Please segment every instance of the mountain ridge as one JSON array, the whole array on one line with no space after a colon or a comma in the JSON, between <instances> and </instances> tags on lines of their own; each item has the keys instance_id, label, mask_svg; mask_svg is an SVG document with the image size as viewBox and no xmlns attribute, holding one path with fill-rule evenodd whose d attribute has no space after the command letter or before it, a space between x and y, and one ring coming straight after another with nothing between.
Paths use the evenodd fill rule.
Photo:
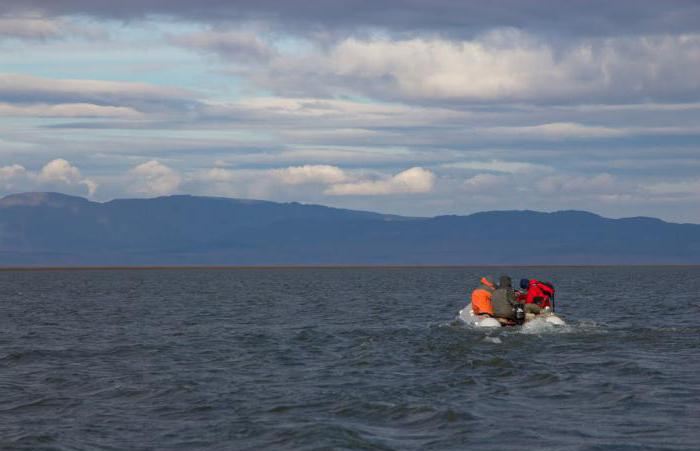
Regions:
<instances>
[{"instance_id":1,"label":"mountain ridge","mask_svg":"<svg viewBox=\"0 0 700 451\"><path fill-rule=\"evenodd\" d=\"M260 200L181 195L141 199L120 199L98 202L59 193L19 193L0 198L0 265L164 265L389 264L679 264L700 263L700 225L671 223L656 218L640 217L613 219L580 210L541 212L529 210L507 210L429 217L410 217L292 202L282 203Z\"/></svg>"},{"instance_id":2,"label":"mountain ridge","mask_svg":"<svg viewBox=\"0 0 700 451\"><path fill-rule=\"evenodd\" d=\"M374 214L389 217L408 219L434 219L448 217L457 217L462 218L485 214L504 213L531 213L544 215L565 214L581 214L609 220L650 220L662 222L667 224L692 225L700 225L693 223L680 223L668 221L659 218L646 216L636 216L616 218L610 218L588 211L571 209L550 211L552 212L525 209L521 210L487 210L464 215L454 214L445 214L433 216L410 216L382 213L365 210L358 210L335 207L312 203L306 203L294 201L288 202L281 202L257 199L239 198L233 198L221 196L203 196L187 194L180 194L166 195L147 198L117 198L102 202L90 200L80 196L70 195L58 192L20 192L6 195L0 198L0 208L8 206L16 206L5 204L5 200L37 197L42 198L48 197L56 199L69 199L78 201L82 203L103 205L128 201L150 201L168 199L203 199L216 200L246 204L300 205L304 206L319 207L335 210Z\"/></svg>"}]
</instances>

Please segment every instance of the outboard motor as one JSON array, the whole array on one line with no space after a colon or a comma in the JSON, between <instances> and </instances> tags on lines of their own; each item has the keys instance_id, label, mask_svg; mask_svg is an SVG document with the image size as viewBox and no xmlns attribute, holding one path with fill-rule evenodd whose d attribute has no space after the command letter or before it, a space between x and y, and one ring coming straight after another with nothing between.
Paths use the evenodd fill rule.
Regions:
<instances>
[{"instance_id":1,"label":"outboard motor","mask_svg":"<svg viewBox=\"0 0 700 451\"><path fill-rule=\"evenodd\" d=\"M517 303L513 308L516 323L518 324L522 324L524 322L525 318L525 313L523 304Z\"/></svg>"}]
</instances>

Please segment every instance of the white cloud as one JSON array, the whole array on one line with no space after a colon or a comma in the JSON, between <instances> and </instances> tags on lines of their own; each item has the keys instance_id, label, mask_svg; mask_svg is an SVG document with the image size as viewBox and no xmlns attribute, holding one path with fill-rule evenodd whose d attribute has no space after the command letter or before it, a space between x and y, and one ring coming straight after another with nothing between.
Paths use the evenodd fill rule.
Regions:
<instances>
[{"instance_id":1,"label":"white cloud","mask_svg":"<svg viewBox=\"0 0 700 451\"><path fill-rule=\"evenodd\" d=\"M81 175L79 170L64 159L55 159L46 164L41 170L38 175L38 179L43 182L49 183L56 182L60 182L68 184L78 183L81 179Z\"/></svg>"},{"instance_id":2,"label":"white cloud","mask_svg":"<svg viewBox=\"0 0 700 451\"><path fill-rule=\"evenodd\" d=\"M456 41L437 37L420 37L405 39L348 37L330 46L309 44L307 52L289 51L271 59L270 63L264 66L238 70L236 74L246 76L251 83L285 94L311 93L324 96L344 94L408 101L448 101L498 103L508 102L599 103L604 104L671 100L698 101L699 79L685 75L700 72L700 34L628 37L585 38L574 41L555 43L528 33L511 29L498 29L469 40Z\"/></svg>"},{"instance_id":3,"label":"white cloud","mask_svg":"<svg viewBox=\"0 0 700 451\"><path fill-rule=\"evenodd\" d=\"M649 192L652 195L656 196L679 197L700 197L700 179L694 178L692 179L658 182L645 186L645 190Z\"/></svg>"},{"instance_id":4,"label":"white cloud","mask_svg":"<svg viewBox=\"0 0 700 451\"><path fill-rule=\"evenodd\" d=\"M178 172L167 166L155 160L152 160L141 164L131 169L129 173L134 184L130 188L132 192L148 195L166 195L171 194L177 190L182 182L182 178Z\"/></svg>"},{"instance_id":5,"label":"white cloud","mask_svg":"<svg viewBox=\"0 0 700 451\"><path fill-rule=\"evenodd\" d=\"M0 188L5 192L12 192L38 190L53 190L73 192L87 190L87 196L93 196L99 185L93 180L82 176L80 170L64 159L56 159L47 163L37 172L27 170L24 166L16 164L0 167Z\"/></svg>"},{"instance_id":6,"label":"white cloud","mask_svg":"<svg viewBox=\"0 0 700 451\"><path fill-rule=\"evenodd\" d=\"M465 191L475 193L486 193L500 191L512 187L513 183L513 178L507 176L482 173L469 178L463 182L463 187Z\"/></svg>"},{"instance_id":7,"label":"white cloud","mask_svg":"<svg viewBox=\"0 0 700 451\"><path fill-rule=\"evenodd\" d=\"M272 175L277 178L283 183L292 185L320 183L318 184L335 184L345 182L348 178L343 170L336 166L324 165L305 165L301 166L295 166L271 171Z\"/></svg>"},{"instance_id":8,"label":"white cloud","mask_svg":"<svg viewBox=\"0 0 700 451\"><path fill-rule=\"evenodd\" d=\"M433 172L420 167L414 167L399 173L389 178L382 180L359 181L332 185L325 192L325 194L337 196L347 196L351 195L360 196L388 195L392 194L413 193L425 193L432 190L435 182L435 176Z\"/></svg>"},{"instance_id":9,"label":"white cloud","mask_svg":"<svg viewBox=\"0 0 700 451\"><path fill-rule=\"evenodd\" d=\"M615 204L639 202L653 199L651 193L642 189L639 185L628 179L622 179L607 173L587 175L579 175L567 173L522 173L510 175L486 173L481 173L467 179L462 183L462 190L495 202L511 203L516 202L527 205L540 205L540 207L528 207L538 210L547 205L559 205L563 208L581 208L604 204Z\"/></svg>"},{"instance_id":10,"label":"white cloud","mask_svg":"<svg viewBox=\"0 0 700 451\"><path fill-rule=\"evenodd\" d=\"M27 171L23 166L16 164L0 167L0 188L6 192L13 191L21 188L22 184L27 181L28 175Z\"/></svg>"},{"instance_id":11,"label":"white cloud","mask_svg":"<svg viewBox=\"0 0 700 451\"><path fill-rule=\"evenodd\" d=\"M432 191L436 176L430 171L416 166L392 176L388 175L370 179L360 171L347 171L335 166L325 165L304 165L273 169L234 169L214 168L194 173L186 176L188 187L197 191L210 194L225 193L229 195L261 198L274 198L290 200L321 199L327 196L365 196L399 194L424 193Z\"/></svg>"},{"instance_id":12,"label":"white cloud","mask_svg":"<svg viewBox=\"0 0 700 451\"><path fill-rule=\"evenodd\" d=\"M463 42L457 43L436 39L427 40L419 38L401 41L395 41L380 39L367 41L350 38L340 43L332 52L327 63L330 69L338 75L363 79L390 80L389 86L404 96L415 98L459 98L492 99L502 97L511 97L526 88L534 74L516 70L525 67L537 67L548 66L548 55L540 49L490 49L480 42Z\"/></svg>"},{"instance_id":13,"label":"white cloud","mask_svg":"<svg viewBox=\"0 0 700 451\"><path fill-rule=\"evenodd\" d=\"M481 171L489 171L514 174L527 173L549 173L555 169L549 166L523 162L495 160L488 161L471 161L448 163L440 166L444 168L450 168Z\"/></svg>"},{"instance_id":14,"label":"white cloud","mask_svg":"<svg viewBox=\"0 0 700 451\"><path fill-rule=\"evenodd\" d=\"M61 186L68 186L83 185L87 188L89 196L93 196L98 186L97 183L92 180L82 177L80 171L77 167L73 166L65 159L55 159L46 164L36 176L36 178L41 184Z\"/></svg>"},{"instance_id":15,"label":"white cloud","mask_svg":"<svg viewBox=\"0 0 700 451\"><path fill-rule=\"evenodd\" d=\"M23 166L16 164L8 166L0 167L0 179L4 180L14 178L20 177L26 175L26 170Z\"/></svg>"},{"instance_id":16,"label":"white cloud","mask_svg":"<svg viewBox=\"0 0 700 451\"><path fill-rule=\"evenodd\" d=\"M213 182L231 182L236 180L237 176L235 171L227 169L221 168L213 168L199 175L200 179Z\"/></svg>"},{"instance_id":17,"label":"white cloud","mask_svg":"<svg viewBox=\"0 0 700 451\"><path fill-rule=\"evenodd\" d=\"M548 123L544 124L529 126L507 127L489 127L483 128L479 131L499 136L508 135L523 138L552 139L573 138L606 138L623 136L629 132L627 131L609 127L593 126L575 123Z\"/></svg>"},{"instance_id":18,"label":"white cloud","mask_svg":"<svg viewBox=\"0 0 700 451\"><path fill-rule=\"evenodd\" d=\"M280 122L292 120L303 121L309 126L309 120L322 121L334 130L340 128L355 131L363 127L380 124L400 124L404 126L423 126L427 120L431 122L460 121L473 117L472 113L441 107L415 106L392 103L375 103L342 99L328 99L308 97L280 97L261 96L244 98L234 103L208 101L203 109L205 115L210 117L239 118L243 114L247 117L266 120L273 119Z\"/></svg>"}]
</instances>

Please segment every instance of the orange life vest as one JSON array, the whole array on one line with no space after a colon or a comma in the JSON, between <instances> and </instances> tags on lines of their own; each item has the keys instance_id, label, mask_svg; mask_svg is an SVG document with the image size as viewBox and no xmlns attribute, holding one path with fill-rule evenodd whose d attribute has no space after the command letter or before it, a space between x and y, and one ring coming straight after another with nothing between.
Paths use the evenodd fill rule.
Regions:
<instances>
[{"instance_id":1,"label":"orange life vest","mask_svg":"<svg viewBox=\"0 0 700 451\"><path fill-rule=\"evenodd\" d=\"M475 315L486 314L493 315L493 308L491 300L492 292L483 287L479 287L472 292L472 309ZM493 287L486 278L482 278L481 283L486 286Z\"/></svg>"}]
</instances>

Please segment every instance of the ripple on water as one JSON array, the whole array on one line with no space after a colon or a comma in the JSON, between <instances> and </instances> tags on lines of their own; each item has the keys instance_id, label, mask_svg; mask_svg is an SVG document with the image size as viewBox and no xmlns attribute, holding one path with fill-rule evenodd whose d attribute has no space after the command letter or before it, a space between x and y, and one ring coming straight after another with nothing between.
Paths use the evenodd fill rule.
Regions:
<instances>
[{"instance_id":1,"label":"ripple on water","mask_svg":"<svg viewBox=\"0 0 700 451\"><path fill-rule=\"evenodd\" d=\"M685 280L684 290L660 308L655 301L667 288L649 282L650 268L503 268L516 277L537 274L555 281L559 289L558 312L568 321L563 328L546 324L486 331L450 319L464 305L465 280L478 280L478 268L375 269L301 269L238 271L99 271L0 273L2 312L0 322L0 449L54 450L293 449L496 450L697 449L700 388L700 328L691 313L700 287L700 268L655 268L652 273L663 280ZM685 318L668 317L668 309L686 311Z\"/></svg>"}]
</instances>

